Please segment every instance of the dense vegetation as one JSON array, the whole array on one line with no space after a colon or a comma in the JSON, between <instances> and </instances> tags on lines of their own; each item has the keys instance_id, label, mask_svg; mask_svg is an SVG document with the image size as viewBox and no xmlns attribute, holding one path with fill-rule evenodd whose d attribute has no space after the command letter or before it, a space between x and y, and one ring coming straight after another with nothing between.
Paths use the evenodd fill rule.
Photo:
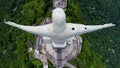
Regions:
<instances>
[{"instance_id":1,"label":"dense vegetation","mask_svg":"<svg viewBox=\"0 0 120 68\"><path fill-rule=\"evenodd\" d=\"M42 66L42 64L37 60L33 58L30 58L30 56L27 50L28 44L29 41L31 45L34 45L34 35L31 34L9 26L4 24L3 22L7 20L16 22L17 23L27 25L38 25L43 21L45 17L51 17L52 1L52 0L6 0L0 0L0 67L3 68L41 68ZM116 26L116 27L111 28L87 34L88 35L82 35L83 41L84 41L82 51L78 56L78 57L75 61L71 61L71 63L75 65L78 68L103 68L105 67L104 63L105 63L107 68L119 68L120 62L119 58L120 56L119 54L120 50L118 44L119 46L120 41L119 37L120 31L119 33L120 26ZM109 22L113 22L119 24L119 12L120 6L118 5L120 2L117 0L116 0L113 2L110 0L110 5L108 0L100 0L102 1L96 0L90 0L92 1L84 0L69 0L68 3L67 12L66 10L67 18L67 22L71 22L89 24L101 24ZM49 67L52 68L54 67L50 63Z\"/></svg>"},{"instance_id":2,"label":"dense vegetation","mask_svg":"<svg viewBox=\"0 0 120 68\"><path fill-rule=\"evenodd\" d=\"M84 20L84 23L87 24L99 24L110 23L114 23L117 25L114 27L105 29L98 31L92 33L86 34L87 38L88 39L90 43L89 42L89 47L93 50L100 54L104 57L104 61L103 59L104 64L106 64L106 68L119 68L120 66L120 0L89 0L91 1L85 0L78 0L80 4L78 5L80 5Z\"/></svg>"}]
</instances>

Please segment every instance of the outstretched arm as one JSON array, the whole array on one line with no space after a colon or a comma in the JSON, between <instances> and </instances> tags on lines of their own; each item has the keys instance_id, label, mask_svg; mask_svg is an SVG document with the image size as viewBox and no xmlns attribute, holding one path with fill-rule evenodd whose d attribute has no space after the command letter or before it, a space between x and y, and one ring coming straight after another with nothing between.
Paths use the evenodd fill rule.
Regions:
<instances>
[{"instance_id":1,"label":"outstretched arm","mask_svg":"<svg viewBox=\"0 0 120 68\"><path fill-rule=\"evenodd\" d=\"M51 25L47 25L45 29L45 26L30 26L20 25L13 22L8 22L10 21L6 22L5 23L11 26L16 27L30 33L35 34L47 36L48 36L50 35L46 32L51 32L47 30L49 29L48 28L50 27L47 27Z\"/></svg>"},{"instance_id":2,"label":"outstretched arm","mask_svg":"<svg viewBox=\"0 0 120 68\"><path fill-rule=\"evenodd\" d=\"M115 26L115 24L109 23L108 24L104 24L103 27L103 28L107 28L110 27Z\"/></svg>"},{"instance_id":3,"label":"outstretched arm","mask_svg":"<svg viewBox=\"0 0 120 68\"><path fill-rule=\"evenodd\" d=\"M39 29L38 26L26 26L17 24L13 22L7 21L9 22L4 22L7 24L11 26L16 27L25 31L29 32L30 33L37 34L37 29Z\"/></svg>"},{"instance_id":4,"label":"outstretched arm","mask_svg":"<svg viewBox=\"0 0 120 68\"><path fill-rule=\"evenodd\" d=\"M101 29L110 27L115 26L115 24L109 23L110 24L98 25L84 25L84 32L82 33L87 33L99 30Z\"/></svg>"},{"instance_id":5,"label":"outstretched arm","mask_svg":"<svg viewBox=\"0 0 120 68\"><path fill-rule=\"evenodd\" d=\"M68 35L68 37L73 37L71 36L79 35L91 32L96 31L101 29L110 27L115 26L115 24L109 23L110 24L98 25L88 25L80 24L76 24L68 23L67 26L68 29L66 30Z\"/></svg>"}]
</instances>

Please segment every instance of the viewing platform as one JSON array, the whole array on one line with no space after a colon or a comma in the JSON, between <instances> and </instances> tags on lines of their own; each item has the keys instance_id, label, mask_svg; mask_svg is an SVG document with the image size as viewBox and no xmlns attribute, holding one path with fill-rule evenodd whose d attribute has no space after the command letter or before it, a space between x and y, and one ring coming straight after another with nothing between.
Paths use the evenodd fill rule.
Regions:
<instances>
[{"instance_id":1,"label":"viewing platform","mask_svg":"<svg viewBox=\"0 0 120 68\"><path fill-rule=\"evenodd\" d=\"M52 62L53 65L59 67L57 68L67 67L71 68L75 68L76 67L68 62L74 60L81 51L82 45L82 38L79 36L75 36L70 38L66 40L66 45L67 45L66 47L61 49L62 48L58 49L54 48L52 42L51 38L47 37L39 36L41 35L36 35L36 36L35 40L36 38L35 48L34 57L40 60L42 63L44 67L45 68L45 66L48 66L47 58L50 62ZM41 25L44 25L52 23L52 19L50 18L45 18L43 22L42 21Z\"/></svg>"},{"instance_id":2,"label":"viewing platform","mask_svg":"<svg viewBox=\"0 0 120 68\"><path fill-rule=\"evenodd\" d=\"M53 0L53 6L54 8L58 8L59 7L64 9L65 10L66 10L67 4L67 0Z\"/></svg>"}]
</instances>

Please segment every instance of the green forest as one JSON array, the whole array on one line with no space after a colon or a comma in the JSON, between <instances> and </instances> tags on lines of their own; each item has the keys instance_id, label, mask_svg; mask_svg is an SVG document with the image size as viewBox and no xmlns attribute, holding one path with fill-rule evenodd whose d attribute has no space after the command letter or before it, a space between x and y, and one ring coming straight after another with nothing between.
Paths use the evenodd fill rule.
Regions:
<instances>
[{"instance_id":1,"label":"green forest","mask_svg":"<svg viewBox=\"0 0 120 68\"><path fill-rule=\"evenodd\" d=\"M108 23L113 23L117 25L114 27L109 28L90 33L83 35L81 35L82 39L83 39L82 50L81 52L75 60L70 62L71 63L77 67L75 68L119 68L120 66L120 4L120 0L68 0L68 4L66 10L67 22L72 22L76 23L89 25L94 24L96 25ZM32 53L28 53L28 45L30 45L34 47L35 43L35 35L28 33L13 27L9 26L4 23L6 21L11 21L15 22L19 24L28 25L39 25L47 16L47 18L51 18L51 15L53 6L52 1L54 0L0 0L0 68L42 68L42 65L40 61L36 59L32 56ZM54 67L49 61L49 68L54 68Z\"/></svg>"}]
</instances>

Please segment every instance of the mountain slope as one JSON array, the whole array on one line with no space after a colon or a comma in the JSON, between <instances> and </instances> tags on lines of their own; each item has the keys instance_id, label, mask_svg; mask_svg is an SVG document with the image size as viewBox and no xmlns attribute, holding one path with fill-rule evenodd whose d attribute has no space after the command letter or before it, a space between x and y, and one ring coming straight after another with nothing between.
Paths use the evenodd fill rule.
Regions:
<instances>
[{"instance_id":1,"label":"mountain slope","mask_svg":"<svg viewBox=\"0 0 120 68\"><path fill-rule=\"evenodd\" d=\"M0 67L5 68L41 68L42 66L41 62L37 60L32 57L32 53L30 54L28 53L27 48L29 44L33 46L35 41L34 40L34 35L28 33L15 28L4 24L3 22L6 20L13 21L20 24L27 25L38 25L43 21L45 17L51 17L51 11L50 11L52 4L52 0L15 0L11 0L9 1L5 0L1 0L0 3L1 4L0 11L1 11L0 16L0 53L0 58L1 64L0 62ZM103 63L103 59L101 55L94 51L97 51L93 49L93 50L88 46L92 45L89 43L92 43L90 39L89 35L82 35L83 41L83 45L81 53L79 54L77 59L75 61L71 61L71 63L75 65L78 68L104 68L105 66ZM68 3L67 12L66 10L67 18L67 22L84 23L84 20L86 20L83 13L83 6L87 3L82 1L79 7L78 2L77 0L73 1L74 0L69 0ZM52 68L54 67L50 63L49 67ZM91 35L90 35L91 37L93 36ZM91 22L86 22L89 23ZM88 19L87 21L89 21Z\"/></svg>"}]
</instances>

